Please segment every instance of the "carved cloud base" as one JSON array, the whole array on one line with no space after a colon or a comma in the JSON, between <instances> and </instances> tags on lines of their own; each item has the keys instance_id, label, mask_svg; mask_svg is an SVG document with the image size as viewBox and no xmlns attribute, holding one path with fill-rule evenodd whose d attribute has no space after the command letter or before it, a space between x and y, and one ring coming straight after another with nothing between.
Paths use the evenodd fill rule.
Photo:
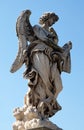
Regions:
<instances>
[{"instance_id":1,"label":"carved cloud base","mask_svg":"<svg viewBox=\"0 0 84 130\"><path fill-rule=\"evenodd\" d=\"M29 121L24 122L22 121L16 121L13 125L13 130L63 130L56 125L51 122L52 121L47 120L43 120L34 118L35 119L33 119Z\"/></svg>"},{"instance_id":2,"label":"carved cloud base","mask_svg":"<svg viewBox=\"0 0 84 130\"><path fill-rule=\"evenodd\" d=\"M13 112L14 116L16 119L16 120L13 124L13 130L31 130L36 129L34 130L40 129L38 130L42 129L40 130L45 130L45 128L51 130L62 130L62 129L58 127L58 126L54 124L50 121L49 120L48 118L44 118L40 116L36 108L31 106L26 106L24 105L23 107L19 108L20 107L16 108L15 109Z\"/></svg>"},{"instance_id":3,"label":"carved cloud base","mask_svg":"<svg viewBox=\"0 0 84 130\"><path fill-rule=\"evenodd\" d=\"M25 124L25 130L63 130L60 128L56 125L51 122L52 121L46 120L34 119L30 121L27 121Z\"/></svg>"}]
</instances>

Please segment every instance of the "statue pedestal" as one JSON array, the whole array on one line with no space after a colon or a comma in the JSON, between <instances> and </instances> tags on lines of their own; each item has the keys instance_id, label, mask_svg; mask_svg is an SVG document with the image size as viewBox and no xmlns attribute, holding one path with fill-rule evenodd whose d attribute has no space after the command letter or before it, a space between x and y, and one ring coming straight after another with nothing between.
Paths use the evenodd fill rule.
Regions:
<instances>
[{"instance_id":1,"label":"statue pedestal","mask_svg":"<svg viewBox=\"0 0 84 130\"><path fill-rule=\"evenodd\" d=\"M39 128L27 129L28 130L53 130L53 129L46 127L39 127ZM54 129L55 130L61 130L63 129L56 127L58 128Z\"/></svg>"}]
</instances>

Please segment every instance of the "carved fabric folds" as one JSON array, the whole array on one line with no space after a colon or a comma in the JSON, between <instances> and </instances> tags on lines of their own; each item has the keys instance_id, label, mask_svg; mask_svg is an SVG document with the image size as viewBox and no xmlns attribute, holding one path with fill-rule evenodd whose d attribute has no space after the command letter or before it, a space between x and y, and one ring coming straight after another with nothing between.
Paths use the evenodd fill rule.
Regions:
<instances>
[{"instance_id":1,"label":"carved fabric folds","mask_svg":"<svg viewBox=\"0 0 84 130\"><path fill-rule=\"evenodd\" d=\"M57 97L59 93L62 89L62 83L59 71L57 67L57 62L53 63L51 58L50 55L51 51L52 53L52 48L48 46L44 43L40 41L31 51L31 55L30 56L31 60L29 61L32 61L31 64L32 65L31 70L28 75L29 83L30 89L31 87L29 94L28 93L29 99L29 103L27 104L32 104L32 105L37 107L38 110L41 115L48 117L50 117L56 113L57 111L61 109L61 107L56 100ZM43 113L42 111L43 108Z\"/></svg>"}]
</instances>

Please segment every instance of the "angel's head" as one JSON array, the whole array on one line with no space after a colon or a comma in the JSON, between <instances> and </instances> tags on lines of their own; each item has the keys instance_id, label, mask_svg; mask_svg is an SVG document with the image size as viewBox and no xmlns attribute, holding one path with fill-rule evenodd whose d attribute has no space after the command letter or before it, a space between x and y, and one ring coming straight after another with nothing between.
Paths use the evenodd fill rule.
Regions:
<instances>
[{"instance_id":1,"label":"angel's head","mask_svg":"<svg viewBox=\"0 0 84 130\"><path fill-rule=\"evenodd\" d=\"M46 12L48 13L45 13L41 16L39 20L39 24L41 24L42 25L47 23L49 27L53 25L54 23L58 21L59 18L58 15L54 14L56 13L50 12Z\"/></svg>"}]
</instances>

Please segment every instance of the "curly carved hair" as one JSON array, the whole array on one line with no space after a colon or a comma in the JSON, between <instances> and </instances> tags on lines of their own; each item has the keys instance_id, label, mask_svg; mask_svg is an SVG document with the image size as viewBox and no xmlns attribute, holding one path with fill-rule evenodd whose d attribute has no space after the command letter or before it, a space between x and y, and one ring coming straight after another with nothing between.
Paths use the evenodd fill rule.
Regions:
<instances>
[{"instance_id":1,"label":"curly carved hair","mask_svg":"<svg viewBox=\"0 0 84 130\"><path fill-rule=\"evenodd\" d=\"M53 19L55 22L58 21L59 18L58 15L54 14L56 13L50 12L46 12L48 13L45 13L41 16L39 20L39 24L43 25L46 21L48 21L49 18L53 18Z\"/></svg>"}]
</instances>

